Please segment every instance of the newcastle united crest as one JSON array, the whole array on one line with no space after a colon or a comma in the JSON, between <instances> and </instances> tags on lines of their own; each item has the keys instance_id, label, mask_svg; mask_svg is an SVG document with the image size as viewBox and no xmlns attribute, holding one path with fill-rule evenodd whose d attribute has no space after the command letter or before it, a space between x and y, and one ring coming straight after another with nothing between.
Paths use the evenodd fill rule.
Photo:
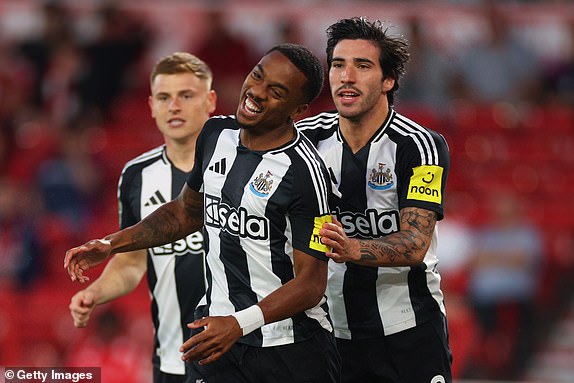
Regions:
<instances>
[{"instance_id":1,"label":"newcastle united crest","mask_svg":"<svg viewBox=\"0 0 574 383\"><path fill-rule=\"evenodd\" d=\"M368 185L372 188L378 190L384 190L388 189L393 186L394 182L393 179L393 175L390 168L385 168L386 164L382 163L378 163L378 169L372 169L369 175Z\"/></svg>"},{"instance_id":2,"label":"newcastle united crest","mask_svg":"<svg viewBox=\"0 0 574 383\"><path fill-rule=\"evenodd\" d=\"M272 187L273 181L272 179L268 179L273 175L270 171L267 171L265 175L261 172L250 184L250 189L256 196L264 197L268 195Z\"/></svg>"}]
</instances>

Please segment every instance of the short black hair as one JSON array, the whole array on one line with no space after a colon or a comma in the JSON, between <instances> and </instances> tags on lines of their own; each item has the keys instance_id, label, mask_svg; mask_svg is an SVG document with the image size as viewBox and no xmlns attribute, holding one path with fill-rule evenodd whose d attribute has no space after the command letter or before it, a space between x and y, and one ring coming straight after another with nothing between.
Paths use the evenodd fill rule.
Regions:
<instances>
[{"instance_id":1,"label":"short black hair","mask_svg":"<svg viewBox=\"0 0 574 383\"><path fill-rule=\"evenodd\" d=\"M289 43L284 43L273 47L265 54L268 54L274 51L278 51L290 60L305 76L307 80L303 90L307 103L310 103L318 97L322 90L324 82L324 71L323 66L318 58L308 49L302 45Z\"/></svg>"},{"instance_id":2,"label":"short black hair","mask_svg":"<svg viewBox=\"0 0 574 383\"><path fill-rule=\"evenodd\" d=\"M383 24L380 20L373 21L369 21L364 17L354 17L340 20L328 27L327 32L327 46L326 50L328 67L331 68L334 48L341 40L366 40L372 42L375 46L379 47L380 53L379 61L383 72L383 78L389 77L395 79L395 85L387 94L389 104L392 105L394 101L394 93L399 87L399 80L401 76L405 74L405 66L409 59L410 55L408 51L408 42L403 38L399 36L390 36L387 34L388 30L383 28Z\"/></svg>"}]
</instances>

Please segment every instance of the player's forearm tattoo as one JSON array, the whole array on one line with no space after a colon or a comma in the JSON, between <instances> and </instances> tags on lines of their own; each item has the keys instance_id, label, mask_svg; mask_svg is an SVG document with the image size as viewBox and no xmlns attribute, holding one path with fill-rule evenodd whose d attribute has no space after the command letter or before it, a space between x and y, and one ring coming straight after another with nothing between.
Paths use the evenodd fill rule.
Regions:
<instances>
[{"instance_id":1,"label":"player's forearm tattoo","mask_svg":"<svg viewBox=\"0 0 574 383\"><path fill-rule=\"evenodd\" d=\"M191 226L197 230L203 226L203 219L204 205L203 194L199 193L188 193L183 196L183 205L185 210L187 214L187 220Z\"/></svg>"},{"instance_id":2,"label":"player's forearm tattoo","mask_svg":"<svg viewBox=\"0 0 574 383\"><path fill-rule=\"evenodd\" d=\"M201 194L197 193L188 193L185 197L181 197L166 204L152 213L145 219L141 221L141 229L134 233L133 239L138 243L145 244L147 248L176 241L195 231L199 230L203 224L203 198Z\"/></svg>"},{"instance_id":3,"label":"player's forearm tattoo","mask_svg":"<svg viewBox=\"0 0 574 383\"><path fill-rule=\"evenodd\" d=\"M162 244L169 243L181 238L181 234L183 230L182 223L170 208L164 208L162 209L158 209L146 219L141 222L141 228L138 232L134 233L134 240L139 243L146 243L147 247L150 247Z\"/></svg>"},{"instance_id":4,"label":"player's forearm tattoo","mask_svg":"<svg viewBox=\"0 0 574 383\"><path fill-rule=\"evenodd\" d=\"M428 210L416 208L405 208L401 213L401 226L405 223L419 231L422 234L427 237L432 236L435 226L436 222L436 213Z\"/></svg>"},{"instance_id":5,"label":"player's forearm tattoo","mask_svg":"<svg viewBox=\"0 0 574 383\"><path fill-rule=\"evenodd\" d=\"M417 208L406 208L401 211L401 231L397 233L375 240L360 240L360 262L365 264L390 266L395 265L405 265L415 259L422 249L426 250L430 244L436 221L436 213L431 211Z\"/></svg>"}]
</instances>

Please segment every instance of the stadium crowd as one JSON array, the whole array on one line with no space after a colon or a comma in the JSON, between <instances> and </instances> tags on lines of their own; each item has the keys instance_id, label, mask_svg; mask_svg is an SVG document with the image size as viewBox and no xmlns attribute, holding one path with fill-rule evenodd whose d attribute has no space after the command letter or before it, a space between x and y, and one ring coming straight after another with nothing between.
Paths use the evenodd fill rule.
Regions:
<instances>
[{"instance_id":1,"label":"stadium crowd","mask_svg":"<svg viewBox=\"0 0 574 383\"><path fill-rule=\"evenodd\" d=\"M254 26L250 12L259 2L186 6L176 1L161 12L148 2L138 8L131 2L26 1L22 3L8 1L0 5L0 294L0 341L11 346L0 349L0 365L92 365L95 359L115 370L106 381L140 381L149 374L148 353L137 351L151 346L147 291L143 289L110 305L93 328L74 329L67 311L68 301L75 289L60 265L66 248L117 229L116 181L126 160L160 143L146 105L149 64L168 50L190 51L210 64L219 98L216 114L231 114L244 77L264 50L278 42L304 43L324 59L323 23L376 11L396 33L405 34L411 45L411 59L394 107L445 136L451 151L451 170L446 194L445 219L439 225L439 262L448 315L451 347L454 355L453 374L456 379L528 379L529 363L574 290L568 279L574 269L574 207L568 198L574 178L574 7L567 2L420 2L426 13L394 2L365 2L348 8L343 2L293 2L283 12L277 3L260 7L271 19ZM334 108L327 91L311 106L314 113ZM122 372L144 369L140 377L122 377ZM332 13L319 9L329 3Z\"/></svg>"}]
</instances>

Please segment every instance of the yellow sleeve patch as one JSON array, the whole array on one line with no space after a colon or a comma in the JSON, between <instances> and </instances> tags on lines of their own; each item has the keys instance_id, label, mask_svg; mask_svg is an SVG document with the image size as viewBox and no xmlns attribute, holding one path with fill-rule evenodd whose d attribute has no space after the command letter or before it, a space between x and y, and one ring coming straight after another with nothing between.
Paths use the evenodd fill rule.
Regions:
<instances>
[{"instance_id":1,"label":"yellow sleeve patch","mask_svg":"<svg viewBox=\"0 0 574 383\"><path fill-rule=\"evenodd\" d=\"M321 237L319 232L323 224L327 222L332 222L332 218L331 215L323 215L325 216L315 217L314 220L314 226L313 230L309 244L309 248L319 251L324 252L328 252L332 250L328 247L321 242Z\"/></svg>"},{"instance_id":2,"label":"yellow sleeve patch","mask_svg":"<svg viewBox=\"0 0 574 383\"><path fill-rule=\"evenodd\" d=\"M409 181L407 199L412 199L440 204L442 201L442 194L441 189L442 183L443 167L432 165L423 165L413 169L413 174Z\"/></svg>"}]
</instances>

